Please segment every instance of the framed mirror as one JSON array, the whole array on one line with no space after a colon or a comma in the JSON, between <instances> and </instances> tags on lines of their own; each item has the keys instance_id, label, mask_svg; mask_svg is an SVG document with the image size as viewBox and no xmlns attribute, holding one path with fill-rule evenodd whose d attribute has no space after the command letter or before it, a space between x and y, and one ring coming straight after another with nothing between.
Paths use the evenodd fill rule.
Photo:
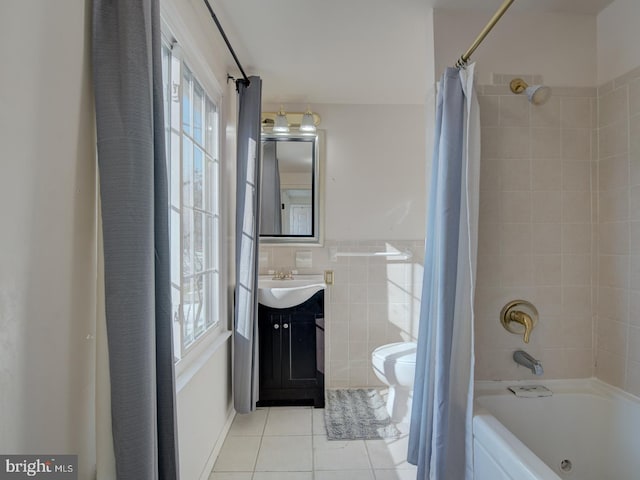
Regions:
<instances>
[{"instance_id":1,"label":"framed mirror","mask_svg":"<svg viewBox=\"0 0 640 480\"><path fill-rule=\"evenodd\" d=\"M260 242L270 244L293 244L322 245L321 178L320 143L321 132L311 134L289 133L286 134L263 133L261 140L262 156Z\"/></svg>"}]
</instances>

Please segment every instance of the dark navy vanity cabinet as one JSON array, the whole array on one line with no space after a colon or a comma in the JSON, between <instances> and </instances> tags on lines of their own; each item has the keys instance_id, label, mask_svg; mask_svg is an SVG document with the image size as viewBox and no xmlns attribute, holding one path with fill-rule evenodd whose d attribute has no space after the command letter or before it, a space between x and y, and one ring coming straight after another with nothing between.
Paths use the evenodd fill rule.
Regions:
<instances>
[{"instance_id":1,"label":"dark navy vanity cabinet","mask_svg":"<svg viewBox=\"0 0 640 480\"><path fill-rule=\"evenodd\" d=\"M259 334L259 395L258 406L311 405L319 409L324 406L324 290L320 290L302 304L288 308L274 308L259 304L258 314Z\"/></svg>"}]
</instances>

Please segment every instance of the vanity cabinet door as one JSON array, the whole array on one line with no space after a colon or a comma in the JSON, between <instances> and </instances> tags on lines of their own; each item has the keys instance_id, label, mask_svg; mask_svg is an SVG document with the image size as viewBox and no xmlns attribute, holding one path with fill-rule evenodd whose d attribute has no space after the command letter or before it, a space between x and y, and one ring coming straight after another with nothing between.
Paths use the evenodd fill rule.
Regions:
<instances>
[{"instance_id":1,"label":"vanity cabinet door","mask_svg":"<svg viewBox=\"0 0 640 480\"><path fill-rule=\"evenodd\" d=\"M316 314L301 311L301 314L284 316L281 330L283 335L282 382L283 387L288 388L299 386L312 386L317 384L316 347Z\"/></svg>"},{"instance_id":2,"label":"vanity cabinet door","mask_svg":"<svg viewBox=\"0 0 640 480\"><path fill-rule=\"evenodd\" d=\"M259 348L260 360L259 365L260 373L259 377L260 383L260 387L268 389L281 388L282 382L282 329L281 325L283 316L269 309L263 309L261 306L259 317Z\"/></svg>"}]
</instances>

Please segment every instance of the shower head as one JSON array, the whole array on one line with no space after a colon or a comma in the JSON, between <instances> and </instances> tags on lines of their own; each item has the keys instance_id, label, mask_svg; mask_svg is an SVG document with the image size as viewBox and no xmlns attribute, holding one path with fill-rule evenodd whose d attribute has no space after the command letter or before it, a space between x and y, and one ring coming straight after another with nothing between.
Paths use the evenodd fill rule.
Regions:
<instances>
[{"instance_id":1,"label":"shower head","mask_svg":"<svg viewBox=\"0 0 640 480\"><path fill-rule=\"evenodd\" d=\"M524 80L517 78L510 81L510 88L513 93L517 94L526 93L529 102L535 105L542 105L548 101L551 96L551 90L549 87L542 85L535 85L529 86Z\"/></svg>"}]
</instances>

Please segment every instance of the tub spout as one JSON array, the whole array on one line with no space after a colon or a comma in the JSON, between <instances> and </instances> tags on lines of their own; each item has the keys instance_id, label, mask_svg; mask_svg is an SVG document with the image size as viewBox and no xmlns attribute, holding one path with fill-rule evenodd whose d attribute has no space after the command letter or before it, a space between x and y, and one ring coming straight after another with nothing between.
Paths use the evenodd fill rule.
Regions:
<instances>
[{"instance_id":1,"label":"tub spout","mask_svg":"<svg viewBox=\"0 0 640 480\"><path fill-rule=\"evenodd\" d=\"M513 360L520 365L530 369L534 374L539 376L543 374L543 368L539 360L537 360L523 350L516 350L513 355Z\"/></svg>"}]
</instances>

